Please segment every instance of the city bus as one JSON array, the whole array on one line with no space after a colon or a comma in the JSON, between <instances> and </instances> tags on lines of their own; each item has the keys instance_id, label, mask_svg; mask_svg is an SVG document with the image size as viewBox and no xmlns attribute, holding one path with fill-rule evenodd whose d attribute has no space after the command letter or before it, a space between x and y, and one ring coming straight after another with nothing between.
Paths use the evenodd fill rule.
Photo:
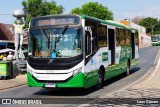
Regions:
<instances>
[{"instance_id":1,"label":"city bus","mask_svg":"<svg viewBox=\"0 0 160 107\"><path fill-rule=\"evenodd\" d=\"M160 44L160 36L158 35L153 35L155 36L151 36L151 45L154 46L159 46Z\"/></svg>"},{"instance_id":2,"label":"city bus","mask_svg":"<svg viewBox=\"0 0 160 107\"><path fill-rule=\"evenodd\" d=\"M138 63L139 54L138 37L138 30L113 21L103 20L83 15L51 15L47 16L43 16L32 19L30 23L29 32L28 54L27 69L27 82L29 87L56 88L54 89L65 88L88 88L93 86L99 89L103 87L104 81L123 73L129 74L131 69L135 67Z\"/></svg>"}]
</instances>

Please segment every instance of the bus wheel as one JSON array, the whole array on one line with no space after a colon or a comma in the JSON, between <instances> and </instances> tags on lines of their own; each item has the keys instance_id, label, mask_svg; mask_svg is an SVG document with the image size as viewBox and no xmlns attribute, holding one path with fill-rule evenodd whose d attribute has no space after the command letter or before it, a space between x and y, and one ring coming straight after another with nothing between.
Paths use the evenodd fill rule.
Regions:
<instances>
[{"instance_id":1,"label":"bus wheel","mask_svg":"<svg viewBox=\"0 0 160 107\"><path fill-rule=\"evenodd\" d=\"M101 69L100 69L98 73L97 85L96 86L97 89L101 89L103 87L104 81L104 75Z\"/></svg>"},{"instance_id":2,"label":"bus wheel","mask_svg":"<svg viewBox=\"0 0 160 107\"><path fill-rule=\"evenodd\" d=\"M130 64L128 60L127 67L126 75L129 75L130 73Z\"/></svg>"}]
</instances>

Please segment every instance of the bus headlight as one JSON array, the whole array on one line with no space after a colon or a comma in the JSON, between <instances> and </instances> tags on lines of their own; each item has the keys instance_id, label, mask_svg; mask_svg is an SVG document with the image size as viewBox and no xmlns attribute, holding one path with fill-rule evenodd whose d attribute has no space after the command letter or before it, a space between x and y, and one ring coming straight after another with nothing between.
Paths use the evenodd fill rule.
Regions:
<instances>
[{"instance_id":1,"label":"bus headlight","mask_svg":"<svg viewBox=\"0 0 160 107\"><path fill-rule=\"evenodd\" d=\"M82 67L81 67L77 69L76 68L73 72L73 75L75 75L82 71Z\"/></svg>"},{"instance_id":2,"label":"bus headlight","mask_svg":"<svg viewBox=\"0 0 160 107\"><path fill-rule=\"evenodd\" d=\"M31 69L27 68L27 72L29 72L32 76L33 74L33 73Z\"/></svg>"}]
</instances>

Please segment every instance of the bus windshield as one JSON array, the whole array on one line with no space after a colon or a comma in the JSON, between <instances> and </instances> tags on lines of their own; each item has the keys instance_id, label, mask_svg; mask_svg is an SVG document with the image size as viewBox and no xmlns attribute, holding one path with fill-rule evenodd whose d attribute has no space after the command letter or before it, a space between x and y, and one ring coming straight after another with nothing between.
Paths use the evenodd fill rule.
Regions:
<instances>
[{"instance_id":1,"label":"bus windshield","mask_svg":"<svg viewBox=\"0 0 160 107\"><path fill-rule=\"evenodd\" d=\"M30 34L29 52L32 54L29 54L33 57L50 58L62 58L73 57L78 55L82 53L82 32L80 28L71 28L66 27L62 28L46 29L40 29L32 30L31 29Z\"/></svg>"}]
</instances>

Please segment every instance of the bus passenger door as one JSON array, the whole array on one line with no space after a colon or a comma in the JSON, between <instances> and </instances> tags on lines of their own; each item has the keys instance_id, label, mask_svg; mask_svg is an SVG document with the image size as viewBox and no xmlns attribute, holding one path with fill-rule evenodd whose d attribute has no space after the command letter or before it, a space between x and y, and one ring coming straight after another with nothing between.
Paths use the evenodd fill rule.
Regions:
<instances>
[{"instance_id":1,"label":"bus passenger door","mask_svg":"<svg viewBox=\"0 0 160 107\"><path fill-rule=\"evenodd\" d=\"M108 46L109 54L108 58L110 63L108 64L110 65L114 65L115 63L115 34L114 29L108 29Z\"/></svg>"}]
</instances>

